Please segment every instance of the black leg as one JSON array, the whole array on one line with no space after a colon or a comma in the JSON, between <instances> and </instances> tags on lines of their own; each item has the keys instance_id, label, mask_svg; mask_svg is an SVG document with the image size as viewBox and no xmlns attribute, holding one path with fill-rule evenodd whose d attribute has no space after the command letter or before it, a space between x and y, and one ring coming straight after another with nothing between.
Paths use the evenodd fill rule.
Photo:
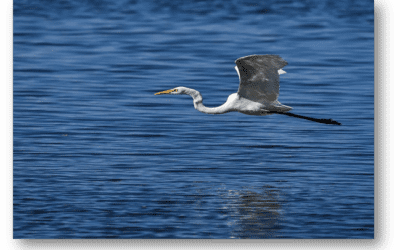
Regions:
<instances>
[{"instance_id":1,"label":"black leg","mask_svg":"<svg viewBox=\"0 0 400 250\"><path fill-rule=\"evenodd\" d=\"M273 113L280 114L293 117L304 119L320 123L336 125L340 125L342 124L338 122L331 119L321 119L304 116L291 113L287 112L269 111L269 113Z\"/></svg>"}]
</instances>

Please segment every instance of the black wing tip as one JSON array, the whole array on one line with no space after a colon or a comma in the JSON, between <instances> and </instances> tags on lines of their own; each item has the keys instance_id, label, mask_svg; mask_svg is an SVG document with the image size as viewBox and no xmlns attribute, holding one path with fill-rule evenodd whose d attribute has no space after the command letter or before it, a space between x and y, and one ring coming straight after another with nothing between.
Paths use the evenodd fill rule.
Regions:
<instances>
[{"instance_id":1,"label":"black wing tip","mask_svg":"<svg viewBox=\"0 0 400 250\"><path fill-rule=\"evenodd\" d=\"M255 54L251 55L250 55L238 58L235 62L241 60L253 58L258 58L262 57L267 58L274 58L284 60L280 55L266 54L262 55Z\"/></svg>"},{"instance_id":2,"label":"black wing tip","mask_svg":"<svg viewBox=\"0 0 400 250\"><path fill-rule=\"evenodd\" d=\"M274 55L266 54L264 55L250 55L239 58L235 60L235 62L237 65L242 61L244 61L250 59L264 58L268 59L277 60L279 63L280 68L282 68L288 64L289 63L280 56L278 55Z\"/></svg>"}]
</instances>

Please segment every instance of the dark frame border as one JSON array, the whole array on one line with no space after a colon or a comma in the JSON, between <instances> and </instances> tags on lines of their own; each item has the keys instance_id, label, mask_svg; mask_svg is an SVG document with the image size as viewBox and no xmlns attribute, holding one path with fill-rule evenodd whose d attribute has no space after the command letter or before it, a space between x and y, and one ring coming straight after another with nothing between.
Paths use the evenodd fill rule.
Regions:
<instances>
[{"instance_id":1,"label":"dark frame border","mask_svg":"<svg viewBox=\"0 0 400 250\"><path fill-rule=\"evenodd\" d=\"M279 249L389 249L394 240L394 19L393 8L388 0L375 0L375 25L374 29L375 35L375 53L374 57L375 81L375 129L374 133L375 137L375 239L363 239L301 240L282 240L278 239L266 240L204 240L198 239L194 240L184 239L177 240L153 239L118 240L112 239L103 239L93 240L89 239L75 240L25 240L13 239L13 86L13 4L11 0L8 4L6 14L6 151L6 244L12 249L127 249L131 248L140 249L240 249L258 249L262 248Z\"/></svg>"}]
</instances>

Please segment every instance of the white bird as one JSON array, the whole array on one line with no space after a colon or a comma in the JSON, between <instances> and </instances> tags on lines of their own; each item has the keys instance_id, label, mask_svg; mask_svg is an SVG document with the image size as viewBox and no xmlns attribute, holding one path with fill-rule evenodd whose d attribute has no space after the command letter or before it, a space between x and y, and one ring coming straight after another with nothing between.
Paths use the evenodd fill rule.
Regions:
<instances>
[{"instance_id":1,"label":"white bird","mask_svg":"<svg viewBox=\"0 0 400 250\"><path fill-rule=\"evenodd\" d=\"M155 95L169 94L176 95L181 95L183 94L190 95L193 99L195 109L207 114L221 114L234 111L249 115L268 115L276 113L305 119L317 122L329 124L342 125L330 119L319 119L288 113L292 108L282 104L278 101L279 91L279 75L287 73L281 69L288 64L287 62L277 55L252 55L240 58L235 61L236 65L235 68L239 76L240 82L238 92L230 95L225 103L218 107L211 108L203 106L203 98L199 91L184 87L179 87L155 93Z\"/></svg>"}]
</instances>

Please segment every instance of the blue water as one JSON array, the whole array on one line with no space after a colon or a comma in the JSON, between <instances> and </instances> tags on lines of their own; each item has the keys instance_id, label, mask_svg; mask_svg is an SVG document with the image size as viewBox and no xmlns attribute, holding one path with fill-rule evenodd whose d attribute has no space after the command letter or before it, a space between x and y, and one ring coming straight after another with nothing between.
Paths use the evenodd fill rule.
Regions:
<instances>
[{"instance_id":1,"label":"blue water","mask_svg":"<svg viewBox=\"0 0 400 250\"><path fill-rule=\"evenodd\" d=\"M242 1L47 1L21 1L14 3L14 238L374 238L374 24L373 1ZM237 58L252 54L277 54L290 63L283 69L289 73L281 76L280 102L293 108L292 113L319 118L331 118L340 122L342 126L327 125L276 114L262 117L233 113L221 115L206 115L195 110L190 96L153 96L155 92L181 86L197 89L203 94L205 106L217 106L225 102L228 95L237 91L239 82L234 62Z\"/></svg>"}]
</instances>

